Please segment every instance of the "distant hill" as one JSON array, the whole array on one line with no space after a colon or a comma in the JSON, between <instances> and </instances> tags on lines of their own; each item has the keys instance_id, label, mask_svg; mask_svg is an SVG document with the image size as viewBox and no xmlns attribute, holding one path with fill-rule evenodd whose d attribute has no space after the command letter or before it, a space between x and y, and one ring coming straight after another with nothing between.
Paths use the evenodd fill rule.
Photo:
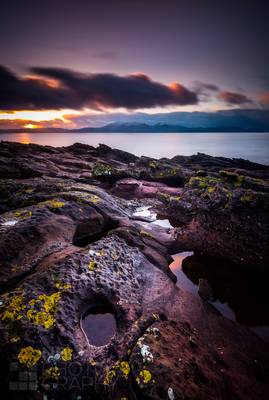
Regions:
<instances>
[{"instance_id":1,"label":"distant hill","mask_svg":"<svg viewBox=\"0 0 269 400\"><path fill-rule=\"evenodd\" d=\"M85 117L85 125L91 125L86 127L72 130L57 128L27 129L1 129L0 132L4 133L11 132L15 133L22 132L50 132L54 133L59 132L98 132L102 133L106 132L121 133L143 132L147 133L162 132L230 132L234 131L241 132L269 132L269 109L231 109L214 112L178 112L150 114L138 112L134 113L124 113L98 114ZM80 124L82 123L83 117L80 117Z\"/></svg>"},{"instance_id":2,"label":"distant hill","mask_svg":"<svg viewBox=\"0 0 269 400\"><path fill-rule=\"evenodd\" d=\"M133 122L115 122L99 127L88 127L70 130L68 129L53 128L31 129L27 128L13 129L0 129L0 133L19 133L23 132L32 133L57 133L61 132L70 133L167 133L202 132L261 132L268 131L269 129L258 127L254 128L246 128L239 126L223 126L201 127L187 127L182 125L162 123L152 124Z\"/></svg>"},{"instance_id":3,"label":"distant hill","mask_svg":"<svg viewBox=\"0 0 269 400\"><path fill-rule=\"evenodd\" d=\"M253 131L253 129L242 128L239 126L228 126L224 127L220 126L212 127L208 128L196 127L189 128L185 126L170 124L160 123L152 125L144 123L127 123L118 122L114 123L111 123L101 127L89 127L73 130L72 132L86 132L115 133L160 133L201 132L244 132ZM263 129L256 128L255 131L267 131Z\"/></svg>"}]
</instances>

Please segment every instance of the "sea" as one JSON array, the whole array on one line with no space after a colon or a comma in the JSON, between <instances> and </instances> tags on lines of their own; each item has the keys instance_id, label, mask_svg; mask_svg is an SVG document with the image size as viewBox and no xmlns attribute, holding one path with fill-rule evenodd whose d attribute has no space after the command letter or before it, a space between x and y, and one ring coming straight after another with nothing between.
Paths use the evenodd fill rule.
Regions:
<instances>
[{"instance_id":1,"label":"sea","mask_svg":"<svg viewBox=\"0 0 269 400\"><path fill-rule=\"evenodd\" d=\"M265 132L255 132L197 133L94 133L42 133L33 132L29 133L0 133L0 141L13 141L26 144L33 143L58 147L71 145L77 142L96 146L100 143L105 144L111 147L127 151L139 156L143 155L155 158L160 158L165 157L169 158L179 155L192 155L199 152L208 154L214 156L220 156L232 158L240 158L247 159L254 162L269 165L269 133Z\"/></svg>"}]
</instances>

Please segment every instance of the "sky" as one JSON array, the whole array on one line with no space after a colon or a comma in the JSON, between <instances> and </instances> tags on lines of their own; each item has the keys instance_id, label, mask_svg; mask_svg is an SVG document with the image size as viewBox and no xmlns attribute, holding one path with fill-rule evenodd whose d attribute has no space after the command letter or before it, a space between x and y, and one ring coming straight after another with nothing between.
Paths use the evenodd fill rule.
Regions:
<instances>
[{"instance_id":1,"label":"sky","mask_svg":"<svg viewBox=\"0 0 269 400\"><path fill-rule=\"evenodd\" d=\"M218 1L214 0L100 0L96 1L70 0L26 0L22 1L4 0L1 5L0 20L0 127L22 127L59 126L68 127L85 126L89 116L102 114L147 112L151 114L163 112L188 111L201 111L214 112L227 109L269 108L269 29L268 18L269 6L266 1L256 0Z\"/></svg>"}]
</instances>

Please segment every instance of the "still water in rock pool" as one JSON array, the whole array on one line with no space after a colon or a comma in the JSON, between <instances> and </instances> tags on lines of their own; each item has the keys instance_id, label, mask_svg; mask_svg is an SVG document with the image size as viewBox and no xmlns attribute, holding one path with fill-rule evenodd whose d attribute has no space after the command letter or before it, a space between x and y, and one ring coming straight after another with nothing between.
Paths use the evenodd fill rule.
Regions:
<instances>
[{"instance_id":1,"label":"still water in rock pool","mask_svg":"<svg viewBox=\"0 0 269 400\"><path fill-rule=\"evenodd\" d=\"M116 331L116 320L114 314L110 312L102 307L97 306L93 306L82 315L81 322L81 328L85 335L90 345L96 346L97 347L106 345L111 339L114 335Z\"/></svg>"},{"instance_id":2,"label":"still water in rock pool","mask_svg":"<svg viewBox=\"0 0 269 400\"><path fill-rule=\"evenodd\" d=\"M232 265L202 256L196 256L192 251L178 253L172 256L174 260L170 265L170 268L177 277L177 285L198 297L200 297L214 306L222 315L243 325L248 326L250 330L269 343L269 317L266 305L268 304L269 294L266 286L267 278L262 274L256 272L254 277L251 271L242 270L239 266Z\"/></svg>"},{"instance_id":3,"label":"still water in rock pool","mask_svg":"<svg viewBox=\"0 0 269 400\"><path fill-rule=\"evenodd\" d=\"M251 271L234 264L212 259L208 257L194 255L193 251L186 251L172 255L174 261L170 264L170 268L177 278L177 285L191 293L195 296L204 300L211 304L225 317L237 322L242 325L247 326L253 332L264 340L269 342L269 316L266 306L269 301L269 293L267 289L268 276L256 271L254 275ZM164 228L173 229L172 221L164 219L152 210L152 206L138 207L133 214L133 217L138 219L143 227L150 230L153 224Z\"/></svg>"},{"instance_id":4,"label":"still water in rock pool","mask_svg":"<svg viewBox=\"0 0 269 400\"><path fill-rule=\"evenodd\" d=\"M173 228L173 227L168 219L164 219L159 215L151 210L152 206L143 206L145 207L141 207L137 208L133 214L133 218L134 217L140 218L152 224L160 226L164 228L168 228L169 229Z\"/></svg>"}]
</instances>

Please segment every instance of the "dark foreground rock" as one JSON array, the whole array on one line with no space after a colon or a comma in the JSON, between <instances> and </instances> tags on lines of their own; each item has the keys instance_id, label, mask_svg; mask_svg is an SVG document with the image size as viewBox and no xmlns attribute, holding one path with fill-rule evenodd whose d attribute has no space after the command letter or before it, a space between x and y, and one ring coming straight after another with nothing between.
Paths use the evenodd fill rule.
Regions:
<instances>
[{"instance_id":1,"label":"dark foreground rock","mask_svg":"<svg viewBox=\"0 0 269 400\"><path fill-rule=\"evenodd\" d=\"M253 399L267 398L269 394L269 346L246 328L221 316L207 301L196 298L182 288L175 285L176 278L170 270L171 254L187 249L223 260L231 260L243 268L264 271L268 268L268 242L269 232L268 209L268 167L241 160L232 160L201 155L155 160L145 157L138 158L130 154L101 145L97 148L79 144L64 148L57 148L6 143L0 143L0 256L1 268L0 329L1 389L5 399L142 399L230 399ZM81 317L85 311L95 305L113 313L116 319L116 333L105 346L97 347L90 344L81 328ZM175 223L176 227L165 228L136 217L134 211L140 206L150 206L158 213ZM206 299L210 296L210 289L201 283L200 289Z\"/></svg>"}]
</instances>

